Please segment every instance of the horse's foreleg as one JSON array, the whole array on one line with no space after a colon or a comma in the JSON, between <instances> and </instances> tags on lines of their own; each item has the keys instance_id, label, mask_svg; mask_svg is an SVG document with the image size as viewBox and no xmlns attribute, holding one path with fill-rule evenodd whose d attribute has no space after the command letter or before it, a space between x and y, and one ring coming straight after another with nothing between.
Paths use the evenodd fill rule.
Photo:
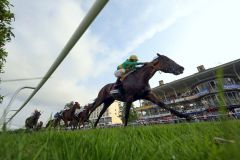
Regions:
<instances>
[{"instance_id":1,"label":"horse's foreleg","mask_svg":"<svg viewBox=\"0 0 240 160\"><path fill-rule=\"evenodd\" d=\"M84 121L83 120L83 130L85 127ZM79 128L80 130L80 125Z\"/></svg>"},{"instance_id":2,"label":"horse's foreleg","mask_svg":"<svg viewBox=\"0 0 240 160\"><path fill-rule=\"evenodd\" d=\"M124 126L127 126L129 116L129 112L132 104L132 102L126 102L125 111L125 116L124 114L125 121L124 122Z\"/></svg>"},{"instance_id":3,"label":"horse's foreleg","mask_svg":"<svg viewBox=\"0 0 240 160\"><path fill-rule=\"evenodd\" d=\"M106 102L105 101L103 107L94 125L94 129L96 127L100 119L110 105L112 104L114 100L110 100Z\"/></svg>"},{"instance_id":4,"label":"horse's foreleg","mask_svg":"<svg viewBox=\"0 0 240 160\"><path fill-rule=\"evenodd\" d=\"M158 105L158 106L170 111L171 113L181 118L186 118L188 120L192 119L191 118L190 116L183 114L171 108L166 106L163 102L160 101L154 93L150 92L142 99L144 99L150 101L153 103Z\"/></svg>"},{"instance_id":5,"label":"horse's foreleg","mask_svg":"<svg viewBox=\"0 0 240 160\"><path fill-rule=\"evenodd\" d=\"M68 126L68 121L66 120L64 120L65 128L66 130Z\"/></svg>"}]
</instances>

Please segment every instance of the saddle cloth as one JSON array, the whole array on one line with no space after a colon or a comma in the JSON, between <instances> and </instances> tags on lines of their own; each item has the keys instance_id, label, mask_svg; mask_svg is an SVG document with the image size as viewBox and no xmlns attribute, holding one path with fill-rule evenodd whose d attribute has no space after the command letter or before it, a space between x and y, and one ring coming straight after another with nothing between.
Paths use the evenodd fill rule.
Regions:
<instances>
[{"instance_id":1,"label":"saddle cloth","mask_svg":"<svg viewBox=\"0 0 240 160\"><path fill-rule=\"evenodd\" d=\"M129 75L135 71L135 69L131 71L130 71L122 76L121 78L121 82L122 81Z\"/></svg>"}]
</instances>

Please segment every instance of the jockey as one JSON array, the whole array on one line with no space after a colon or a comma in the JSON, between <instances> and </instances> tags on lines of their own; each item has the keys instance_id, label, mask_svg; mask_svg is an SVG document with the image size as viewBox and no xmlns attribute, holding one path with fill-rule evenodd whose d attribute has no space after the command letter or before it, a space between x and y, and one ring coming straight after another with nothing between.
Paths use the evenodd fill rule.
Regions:
<instances>
[{"instance_id":1,"label":"jockey","mask_svg":"<svg viewBox=\"0 0 240 160\"><path fill-rule=\"evenodd\" d=\"M72 109L70 108L74 105L74 101L70 101L72 102L66 104L64 108L64 110L65 110Z\"/></svg>"},{"instance_id":2,"label":"jockey","mask_svg":"<svg viewBox=\"0 0 240 160\"><path fill-rule=\"evenodd\" d=\"M75 102L75 104L79 105L80 108L77 108L75 111L74 115L77 117L80 112L82 112L82 110L83 106L82 108L78 102Z\"/></svg>"},{"instance_id":3,"label":"jockey","mask_svg":"<svg viewBox=\"0 0 240 160\"><path fill-rule=\"evenodd\" d=\"M72 101L68 103L63 107L65 108L58 113L60 114L58 115L63 116L63 112L72 108L74 104L74 101ZM77 103L77 102L76 101L76 103Z\"/></svg>"},{"instance_id":4,"label":"jockey","mask_svg":"<svg viewBox=\"0 0 240 160\"><path fill-rule=\"evenodd\" d=\"M122 85L121 80L122 77L126 74L135 69L137 65L141 65L146 64L142 62L138 62L138 57L135 55L131 55L127 60L117 67L117 72L116 70L114 74L117 78L117 80L114 87L114 90L111 91L111 93L118 93L120 91L122 94L123 92L121 86Z\"/></svg>"},{"instance_id":5,"label":"jockey","mask_svg":"<svg viewBox=\"0 0 240 160\"><path fill-rule=\"evenodd\" d=\"M62 113L62 111L58 112L54 114L54 119L56 119L60 117Z\"/></svg>"}]
</instances>

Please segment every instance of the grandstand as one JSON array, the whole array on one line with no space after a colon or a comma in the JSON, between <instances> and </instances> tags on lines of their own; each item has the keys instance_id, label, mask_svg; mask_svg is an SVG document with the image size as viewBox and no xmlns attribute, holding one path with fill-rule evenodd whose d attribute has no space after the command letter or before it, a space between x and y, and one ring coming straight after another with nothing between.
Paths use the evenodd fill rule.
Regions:
<instances>
[{"instance_id":1,"label":"grandstand","mask_svg":"<svg viewBox=\"0 0 240 160\"><path fill-rule=\"evenodd\" d=\"M159 98L163 100L165 104L172 108L174 108L181 112L197 117L201 117L205 118L205 116L213 118L216 118L219 113L219 107L221 103L229 112L234 113L238 111L240 107L240 59L237 60L217 66L213 68L205 69L203 65L197 67L198 72L194 74L172 82L164 84L163 80L159 81L159 86L153 88L153 92L155 92ZM171 113L147 101L143 101L142 105L135 109L138 111L140 120L155 121L168 121L175 118ZM221 97L219 97L219 92L222 91L218 88L222 86L225 101L221 102ZM222 82L223 86L218 84Z\"/></svg>"}]
</instances>

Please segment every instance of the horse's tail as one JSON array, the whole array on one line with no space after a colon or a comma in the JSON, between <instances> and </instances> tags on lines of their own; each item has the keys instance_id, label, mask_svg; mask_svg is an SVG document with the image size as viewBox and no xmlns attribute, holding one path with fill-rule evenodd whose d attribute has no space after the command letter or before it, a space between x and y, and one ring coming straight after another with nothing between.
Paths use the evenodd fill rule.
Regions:
<instances>
[{"instance_id":1,"label":"horse's tail","mask_svg":"<svg viewBox=\"0 0 240 160\"><path fill-rule=\"evenodd\" d=\"M93 101L93 103L91 103L87 106L90 107L88 109L87 118L88 120L90 116L93 111L93 107L96 103L97 98L96 97Z\"/></svg>"}]
</instances>

